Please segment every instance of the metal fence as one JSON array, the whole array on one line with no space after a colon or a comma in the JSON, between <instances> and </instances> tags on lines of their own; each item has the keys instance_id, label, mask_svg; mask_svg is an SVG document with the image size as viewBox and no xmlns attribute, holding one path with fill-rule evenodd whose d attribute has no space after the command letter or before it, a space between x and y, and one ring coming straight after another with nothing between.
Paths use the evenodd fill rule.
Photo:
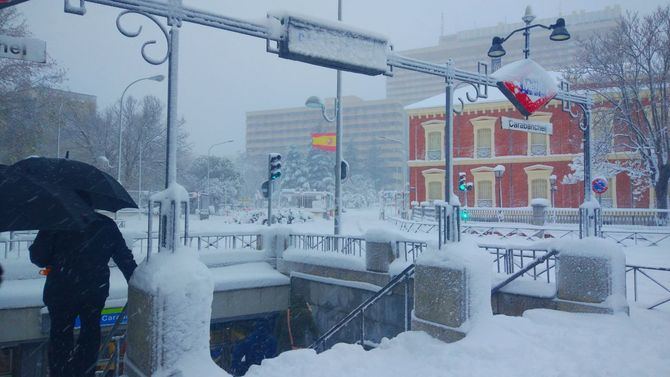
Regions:
<instances>
[{"instance_id":1,"label":"metal fence","mask_svg":"<svg viewBox=\"0 0 670 377\"><path fill-rule=\"evenodd\" d=\"M670 210L637 208L602 208L602 225L607 226L639 226L660 227L669 226ZM531 224L533 217L533 211L531 207L516 207L508 208L486 207L467 207L470 222L503 222L508 223ZM545 208L545 222L556 224L579 224L579 208ZM424 202L422 205L413 207L411 219L415 221L428 222L436 221L435 207Z\"/></svg>"},{"instance_id":2,"label":"metal fence","mask_svg":"<svg viewBox=\"0 0 670 377\"><path fill-rule=\"evenodd\" d=\"M306 234L289 234L289 247L305 250L310 250L339 253L347 255L355 255L362 256L365 249L365 238L357 237L334 235Z\"/></svg>"}]
</instances>

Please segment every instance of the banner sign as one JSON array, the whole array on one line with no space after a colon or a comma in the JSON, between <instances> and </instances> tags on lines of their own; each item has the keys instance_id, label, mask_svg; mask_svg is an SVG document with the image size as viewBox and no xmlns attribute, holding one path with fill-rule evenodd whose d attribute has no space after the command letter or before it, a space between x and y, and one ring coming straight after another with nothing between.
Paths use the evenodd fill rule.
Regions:
<instances>
[{"instance_id":1,"label":"banner sign","mask_svg":"<svg viewBox=\"0 0 670 377\"><path fill-rule=\"evenodd\" d=\"M115 308L107 308L103 309L101 313L100 324L101 327L109 326L113 326L117 319L120 315L123 310L122 306ZM78 315L75 320L75 329L79 329L81 326L81 321ZM120 324L126 325L128 320L127 315L121 320Z\"/></svg>"},{"instance_id":2,"label":"banner sign","mask_svg":"<svg viewBox=\"0 0 670 377\"><path fill-rule=\"evenodd\" d=\"M46 42L35 38L19 38L0 35L0 57L30 61L41 63L46 63Z\"/></svg>"},{"instance_id":3,"label":"banner sign","mask_svg":"<svg viewBox=\"0 0 670 377\"><path fill-rule=\"evenodd\" d=\"M542 122L526 120L516 119L505 117L501 117L502 128L505 129L513 130L549 135L553 135L553 127L551 123L547 122Z\"/></svg>"},{"instance_id":4,"label":"banner sign","mask_svg":"<svg viewBox=\"0 0 670 377\"><path fill-rule=\"evenodd\" d=\"M557 84L553 77L537 63L530 59L524 59L519 61L509 64L496 71L492 76L496 81L499 89L524 116L529 116L544 106L557 94L558 88Z\"/></svg>"},{"instance_id":5,"label":"banner sign","mask_svg":"<svg viewBox=\"0 0 670 377\"><path fill-rule=\"evenodd\" d=\"M312 136L312 148L332 152L336 151L336 133L314 133L310 136Z\"/></svg>"}]
</instances>

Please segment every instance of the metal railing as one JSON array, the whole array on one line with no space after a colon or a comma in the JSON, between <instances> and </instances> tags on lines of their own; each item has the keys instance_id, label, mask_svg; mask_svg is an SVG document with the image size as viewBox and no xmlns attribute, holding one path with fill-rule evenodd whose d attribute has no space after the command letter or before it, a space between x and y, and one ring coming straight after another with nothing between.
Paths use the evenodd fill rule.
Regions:
<instances>
[{"instance_id":1,"label":"metal railing","mask_svg":"<svg viewBox=\"0 0 670 377\"><path fill-rule=\"evenodd\" d=\"M484 249L495 256L494 260L498 273L511 275L495 287L493 293L521 276L531 276L533 280L546 279L546 283L551 283L551 274L556 272L557 251L544 247L537 248L491 244L479 244L480 248ZM633 301L638 303L639 295L640 276L668 294L669 296L647 307L647 309L653 309L670 302L670 286L659 281L658 277L652 276L652 273L665 273L670 282L670 268L666 267L641 266L637 265L626 265L626 275L632 274L632 285ZM630 299L630 290L627 288L626 296ZM545 266L539 267L542 263Z\"/></svg>"},{"instance_id":2,"label":"metal railing","mask_svg":"<svg viewBox=\"0 0 670 377\"><path fill-rule=\"evenodd\" d=\"M411 264L396 276L377 292L369 298L359 305L316 340L309 348L314 349L319 353L325 350L327 341L355 319L359 318L360 322L358 343L362 345L370 344L366 342L365 311L366 310L388 294L399 284L404 283L404 302L404 330L408 332L411 328L410 314L412 305L409 299L409 279L414 276L415 269L415 265Z\"/></svg>"},{"instance_id":3,"label":"metal railing","mask_svg":"<svg viewBox=\"0 0 670 377\"><path fill-rule=\"evenodd\" d=\"M661 272L670 273L670 268L660 267L643 266L633 265L626 265L626 274L632 271L633 275L633 283L634 301L637 302L638 300L638 276L640 275L653 283L669 294L670 294L670 288L660 282L654 277L651 276L651 271L656 271ZM647 308L648 309L653 309L670 302L670 295L668 297L657 302Z\"/></svg>"},{"instance_id":4,"label":"metal railing","mask_svg":"<svg viewBox=\"0 0 670 377\"><path fill-rule=\"evenodd\" d=\"M335 235L305 234L289 234L289 247L305 250L311 250L327 252L334 252L349 255L354 255L363 256L363 252L366 244L364 238L347 236Z\"/></svg>"},{"instance_id":5,"label":"metal railing","mask_svg":"<svg viewBox=\"0 0 670 377\"><path fill-rule=\"evenodd\" d=\"M395 241L395 253L396 259L401 259L404 255L404 261L415 263L416 259L427 247L427 243L419 241L408 241L405 240L401 241Z\"/></svg>"}]
</instances>

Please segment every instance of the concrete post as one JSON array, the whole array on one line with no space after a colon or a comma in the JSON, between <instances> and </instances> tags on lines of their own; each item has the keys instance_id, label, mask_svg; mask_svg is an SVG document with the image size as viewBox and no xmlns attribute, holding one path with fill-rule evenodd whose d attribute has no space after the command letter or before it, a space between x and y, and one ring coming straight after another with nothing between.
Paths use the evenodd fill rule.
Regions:
<instances>
[{"instance_id":1,"label":"concrete post","mask_svg":"<svg viewBox=\"0 0 670 377\"><path fill-rule=\"evenodd\" d=\"M385 242L366 240L366 270L376 272L388 273L390 264L395 258L395 256L392 247L391 241L385 241Z\"/></svg>"},{"instance_id":2,"label":"concrete post","mask_svg":"<svg viewBox=\"0 0 670 377\"><path fill-rule=\"evenodd\" d=\"M532 225L543 226L545 223L547 203L544 201L538 201L540 200L531 202L532 212L532 219L531 221Z\"/></svg>"},{"instance_id":3,"label":"concrete post","mask_svg":"<svg viewBox=\"0 0 670 377\"><path fill-rule=\"evenodd\" d=\"M557 308L564 311L612 314L618 312L628 312L628 307L625 295L626 290L625 265L625 257L620 247L612 242L594 238L573 241L562 245L557 263Z\"/></svg>"},{"instance_id":4,"label":"concrete post","mask_svg":"<svg viewBox=\"0 0 670 377\"><path fill-rule=\"evenodd\" d=\"M428 251L420 257L416 265L414 287L414 312L412 318L412 329L426 332L431 335L445 342L455 342L465 337L474 319L492 315L490 290L491 282L489 269L477 267L490 265L490 258L478 249L476 245L468 245L465 241L465 245L458 243L446 244L444 249L438 252Z\"/></svg>"}]
</instances>

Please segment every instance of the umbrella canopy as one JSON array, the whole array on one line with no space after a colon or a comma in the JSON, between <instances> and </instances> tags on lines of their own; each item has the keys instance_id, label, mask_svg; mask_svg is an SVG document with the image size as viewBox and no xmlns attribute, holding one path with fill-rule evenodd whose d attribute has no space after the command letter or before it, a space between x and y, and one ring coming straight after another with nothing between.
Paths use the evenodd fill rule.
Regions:
<instances>
[{"instance_id":1,"label":"umbrella canopy","mask_svg":"<svg viewBox=\"0 0 670 377\"><path fill-rule=\"evenodd\" d=\"M29 176L14 172L6 166L0 164L0 232L22 230L82 230L97 217L92 208L86 204L84 200L71 190L46 184Z\"/></svg>"},{"instance_id":2,"label":"umbrella canopy","mask_svg":"<svg viewBox=\"0 0 670 377\"><path fill-rule=\"evenodd\" d=\"M93 166L80 161L56 158L32 157L20 161L9 167L9 171L16 171L22 174L30 176L45 183L73 190L89 201L93 208L115 212L123 208L137 208L137 205L121 184L110 175Z\"/></svg>"}]
</instances>

